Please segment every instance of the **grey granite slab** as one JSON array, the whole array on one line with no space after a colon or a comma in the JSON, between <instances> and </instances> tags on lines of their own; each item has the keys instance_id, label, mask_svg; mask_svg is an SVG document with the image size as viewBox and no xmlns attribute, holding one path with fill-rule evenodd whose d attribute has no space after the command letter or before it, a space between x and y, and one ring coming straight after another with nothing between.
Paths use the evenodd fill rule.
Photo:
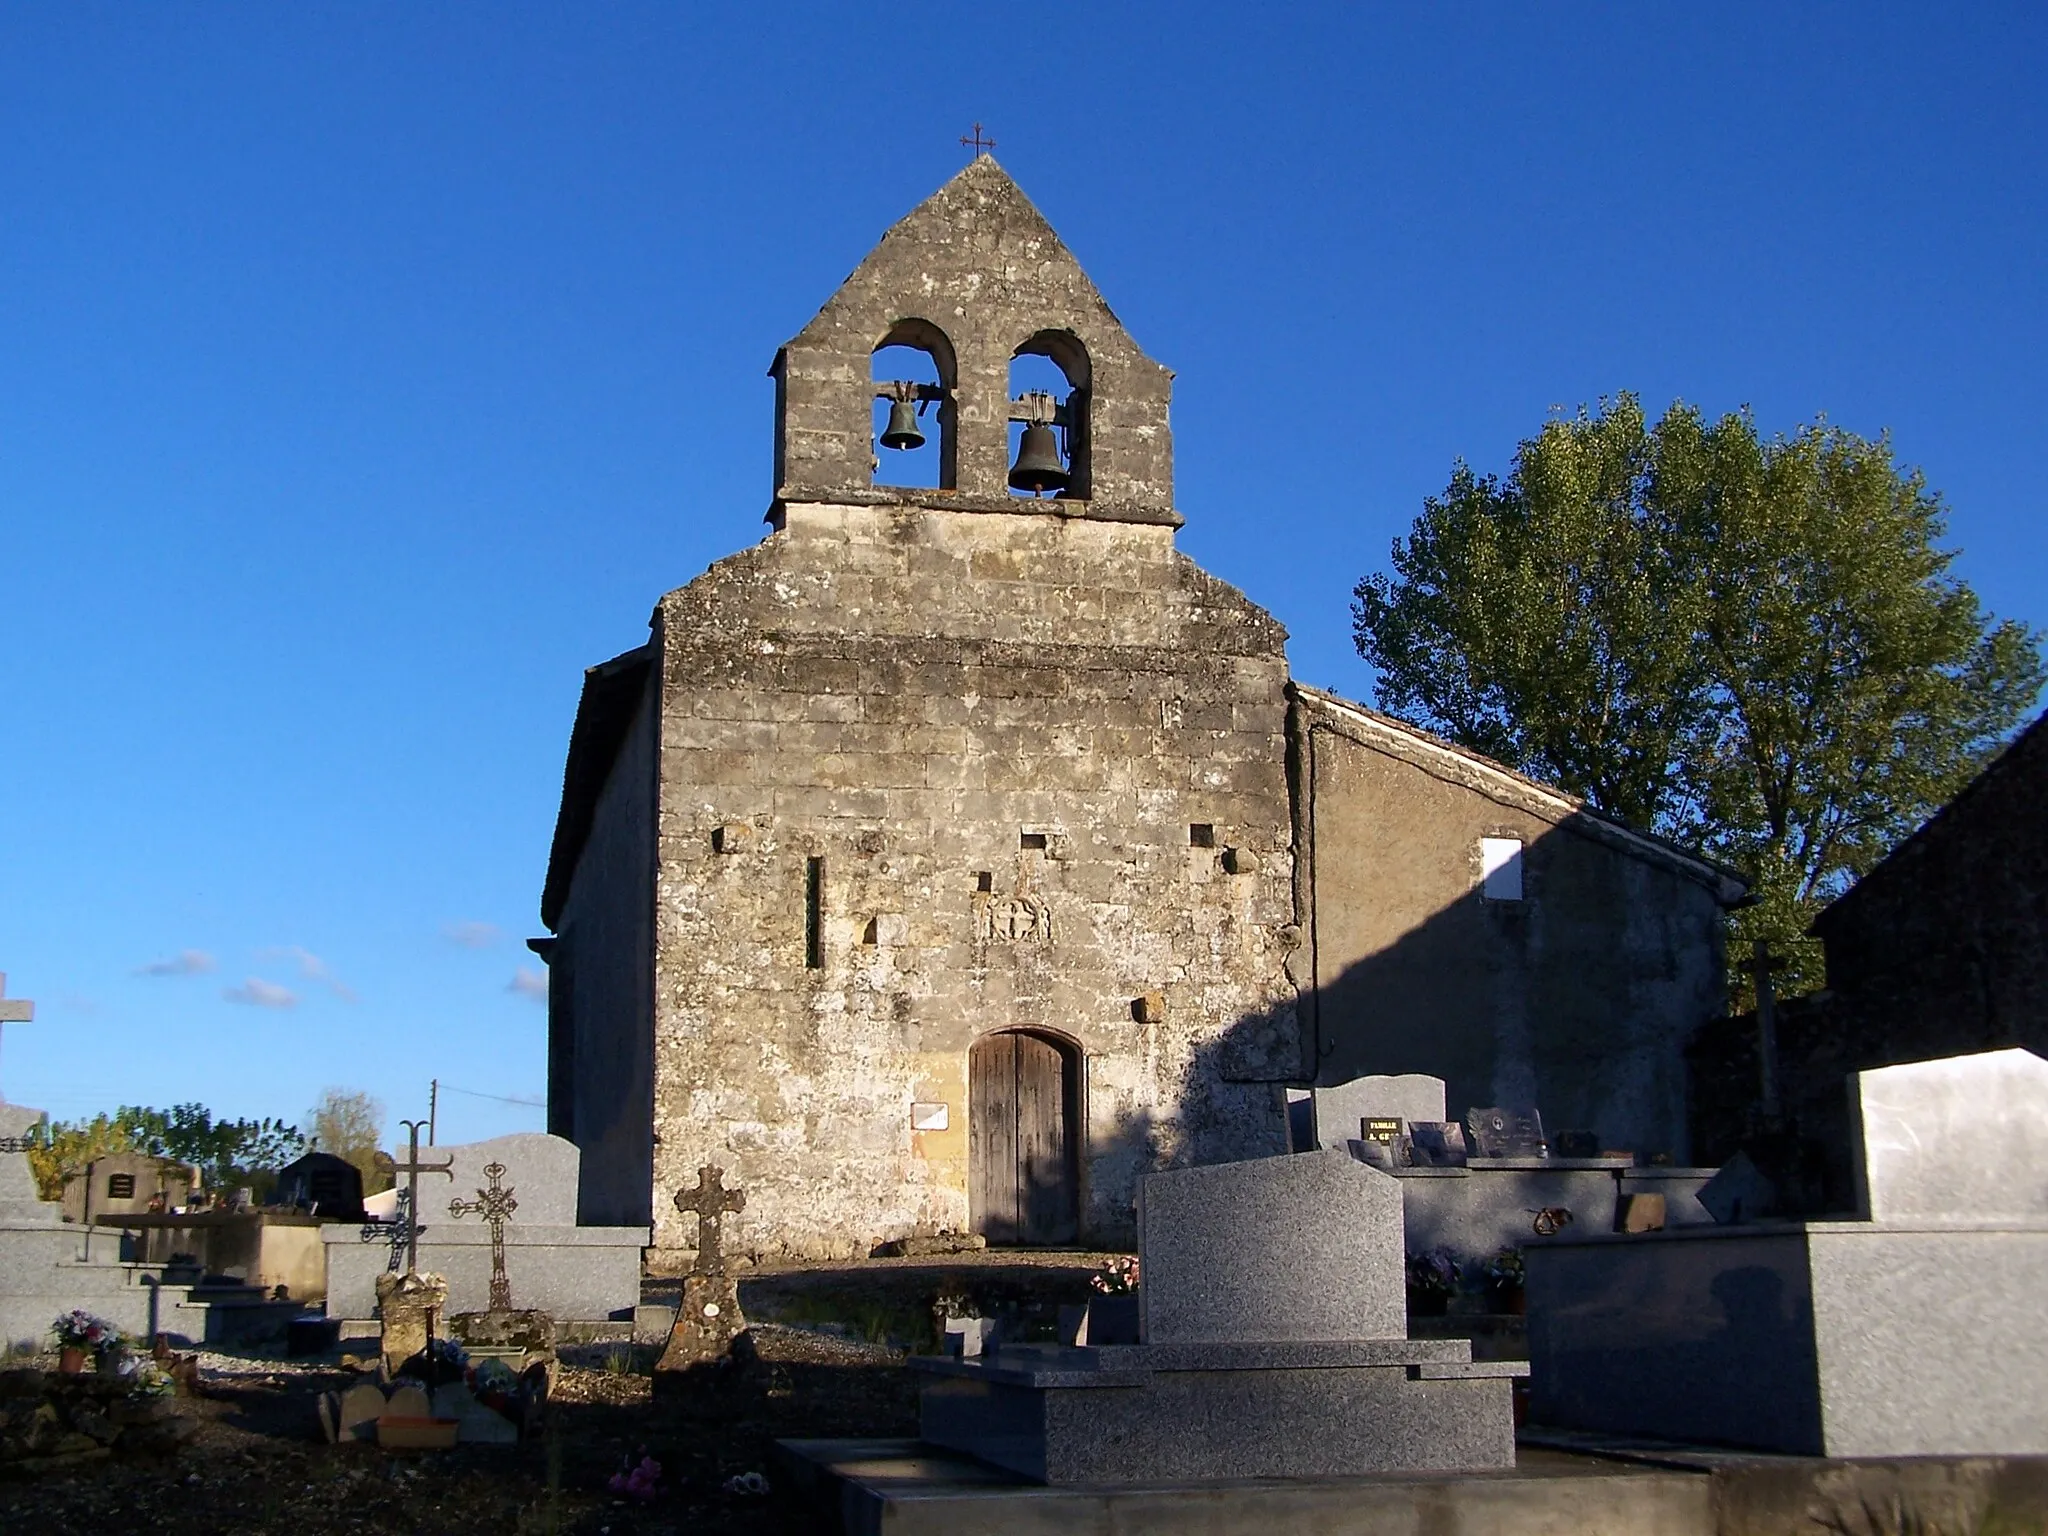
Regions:
<instances>
[{"instance_id":1,"label":"grey granite slab","mask_svg":"<svg viewBox=\"0 0 2048 1536\"><path fill-rule=\"evenodd\" d=\"M420 1177L422 1219L430 1225L438 1222L478 1222L474 1216L459 1219L448 1216L450 1199L474 1200L487 1185L484 1169L493 1162L504 1165L501 1184L513 1190L518 1207L507 1227L508 1234L523 1226L575 1226L578 1221L577 1197L581 1152L570 1140L543 1133L520 1133L469 1144L446 1144L422 1151L422 1162L453 1160L452 1180L435 1175Z\"/></svg>"},{"instance_id":2,"label":"grey granite slab","mask_svg":"<svg viewBox=\"0 0 2048 1536\"><path fill-rule=\"evenodd\" d=\"M1328 1343L1204 1344L1086 1348L1003 1345L973 1360L949 1356L913 1356L912 1368L930 1374L983 1378L1012 1384L1083 1389L1128 1384L1137 1379L1164 1372L1343 1369L1371 1366L1429 1370L1458 1370L1473 1363L1469 1340L1364 1340Z\"/></svg>"},{"instance_id":3,"label":"grey granite slab","mask_svg":"<svg viewBox=\"0 0 2048 1536\"><path fill-rule=\"evenodd\" d=\"M1532 1421L1561 1427L1816 1456L2048 1455L2048 1328L2043 1327L2048 1223L2009 1228L1828 1222L1697 1229L1555 1241L1526 1250Z\"/></svg>"},{"instance_id":4,"label":"grey granite slab","mask_svg":"<svg viewBox=\"0 0 2048 1536\"><path fill-rule=\"evenodd\" d=\"M1317 1152L1159 1173L1142 1180L1139 1208L1144 1341L1150 1344L1223 1341L1265 1342L1406 1337L1402 1185L1341 1151Z\"/></svg>"},{"instance_id":5,"label":"grey granite slab","mask_svg":"<svg viewBox=\"0 0 2048 1536\"><path fill-rule=\"evenodd\" d=\"M516 1307L541 1309L559 1320L594 1321L630 1319L639 1300L641 1255L650 1235L646 1227L518 1226L506 1223L506 1267ZM435 1218L429 1206L426 1232L419 1242L419 1268L449 1280L449 1313L481 1310L488 1306L491 1263L490 1230L479 1222ZM327 1265L327 1315L332 1318L364 1320L375 1316L375 1280L386 1268L390 1250L384 1242L364 1243L355 1224L324 1226L320 1231Z\"/></svg>"},{"instance_id":6,"label":"grey granite slab","mask_svg":"<svg viewBox=\"0 0 2048 1536\"><path fill-rule=\"evenodd\" d=\"M1880 1068L1857 1073L1853 1099L1862 1134L1851 1143L1861 1154L1856 1170L1861 1210L1876 1222L1928 1218L1974 1222L2048 1218L2048 1062L2024 1049L2011 1049Z\"/></svg>"},{"instance_id":7,"label":"grey granite slab","mask_svg":"<svg viewBox=\"0 0 2048 1536\"><path fill-rule=\"evenodd\" d=\"M27 1225L52 1225L61 1221L61 1202L42 1202L26 1154L0 1152L0 1220ZM0 1101L0 1137L17 1138L24 1136L43 1120L44 1111Z\"/></svg>"},{"instance_id":8,"label":"grey granite slab","mask_svg":"<svg viewBox=\"0 0 2048 1536\"><path fill-rule=\"evenodd\" d=\"M1507 1469L1515 1465L1510 1379L1419 1380L1403 1367L1367 1367L1334 1369L1163 1373L1127 1387L1099 1390L1042 1390L964 1376L936 1377L921 1396L921 1438L1050 1484L1104 1486L1167 1481L1210 1482L1241 1478L1306 1478L1387 1472Z\"/></svg>"},{"instance_id":9,"label":"grey granite slab","mask_svg":"<svg viewBox=\"0 0 2048 1536\"><path fill-rule=\"evenodd\" d=\"M1360 1137L1362 1122L1369 1118L1394 1118L1408 1122L1445 1120L1445 1080L1421 1074L1366 1075L1336 1086L1311 1088L1316 1142L1324 1150L1340 1150L1346 1141Z\"/></svg>"}]
</instances>

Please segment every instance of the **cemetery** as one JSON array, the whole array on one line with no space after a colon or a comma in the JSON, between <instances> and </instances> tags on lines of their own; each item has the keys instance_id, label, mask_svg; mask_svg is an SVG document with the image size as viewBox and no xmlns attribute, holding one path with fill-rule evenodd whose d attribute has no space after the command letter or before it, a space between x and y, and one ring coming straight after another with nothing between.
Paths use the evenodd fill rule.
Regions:
<instances>
[{"instance_id":1,"label":"cemetery","mask_svg":"<svg viewBox=\"0 0 2048 1536\"><path fill-rule=\"evenodd\" d=\"M670 1200L697 1230L687 1274L642 1276L644 1232L576 1225L575 1148L540 1135L402 1149L396 1201L337 1199L338 1219L314 1226L328 1270L324 1303L217 1295L240 1282L134 1258L132 1214L66 1224L12 1155L0 1164L0 1301L18 1359L0 1374L0 1518L76 1519L108 1500L192 1487L255 1520L342 1531L371 1510L391 1529L1001 1531L1141 1529L1648 1533L1672 1536L2037 1530L2048 1520L2048 1391L2037 1277L2048 1261L2048 1060L2013 1049L1862 1071L1852 1084L1860 1208L1826 1218L1776 1217L1766 1172L1645 1167L1593 1145L1556 1157L1535 1110L1477 1107L1453 1121L1433 1078L1361 1080L1318 1094L1292 1153L1150 1174L1142 1184L1135 1255L980 1250L824 1266L759 1266L733 1246L748 1194L707 1163ZM236 1303L291 1311L289 1329L224 1336L213 1313ZM1505 1236L1519 1259L1513 1295L1488 1262ZM19 1146L30 1111L7 1107L6 1146Z\"/></svg>"},{"instance_id":2,"label":"cemetery","mask_svg":"<svg viewBox=\"0 0 2048 1536\"><path fill-rule=\"evenodd\" d=\"M1755 1015L1726 1020L1728 914L1756 905L1749 877L1456 743L1295 680L1275 618L1176 550L1169 369L1143 353L975 127L973 163L895 227L776 360L776 482L769 536L659 600L646 642L585 673L532 954L547 966L547 1067L546 1131L440 1143L432 1107L395 1139L378 1106L357 1144L245 1164L144 1144L95 1148L52 1173L49 1117L0 1098L0 1531L339 1532L683 1533L1448 1536L1972 1536L2048 1531L2048 1061L2005 1035L1809 1060L1788 1119L1766 943L1752 961ZM1727 1155L1706 1163L1686 1051L1704 1037L1725 1046ZM921 446L927 405L942 477L928 487L883 484L879 450ZM937 382L871 376L884 349L926 356ZM1064 375L1063 392L1010 394L1020 358ZM1828 1158L1851 1172L1837 1202L1809 1174ZM299 949L304 978L353 995ZM0 986L0 1023L34 1017Z\"/></svg>"}]
</instances>

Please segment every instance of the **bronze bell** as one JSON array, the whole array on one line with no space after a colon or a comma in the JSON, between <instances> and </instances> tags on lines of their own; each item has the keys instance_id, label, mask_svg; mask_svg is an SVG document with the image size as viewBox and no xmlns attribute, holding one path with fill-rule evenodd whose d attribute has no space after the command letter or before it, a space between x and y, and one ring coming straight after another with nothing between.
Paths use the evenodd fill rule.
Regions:
<instances>
[{"instance_id":1,"label":"bronze bell","mask_svg":"<svg viewBox=\"0 0 2048 1536\"><path fill-rule=\"evenodd\" d=\"M898 400L891 404L888 426L879 439L881 446L891 449L908 451L924 446L926 439L917 422L917 406L909 400Z\"/></svg>"},{"instance_id":2,"label":"bronze bell","mask_svg":"<svg viewBox=\"0 0 2048 1536\"><path fill-rule=\"evenodd\" d=\"M1042 423L1032 422L1025 426L1015 463L1008 475L1008 485L1014 490L1036 494L1067 489L1070 477L1061 459L1052 428Z\"/></svg>"}]
</instances>

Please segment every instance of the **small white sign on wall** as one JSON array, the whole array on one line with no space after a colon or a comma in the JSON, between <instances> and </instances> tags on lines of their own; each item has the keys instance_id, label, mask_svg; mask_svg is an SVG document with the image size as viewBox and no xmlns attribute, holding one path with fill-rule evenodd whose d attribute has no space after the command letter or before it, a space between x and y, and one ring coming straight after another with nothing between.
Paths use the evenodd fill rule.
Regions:
<instances>
[{"instance_id":1,"label":"small white sign on wall","mask_svg":"<svg viewBox=\"0 0 2048 1536\"><path fill-rule=\"evenodd\" d=\"M946 1131L949 1126L949 1105L942 1102L917 1102L912 1105L913 1130L918 1131Z\"/></svg>"},{"instance_id":2,"label":"small white sign on wall","mask_svg":"<svg viewBox=\"0 0 2048 1536\"><path fill-rule=\"evenodd\" d=\"M1497 837L1483 837L1481 841L1481 857L1484 897L1489 900L1518 902L1523 899L1523 842L1520 838Z\"/></svg>"}]
</instances>

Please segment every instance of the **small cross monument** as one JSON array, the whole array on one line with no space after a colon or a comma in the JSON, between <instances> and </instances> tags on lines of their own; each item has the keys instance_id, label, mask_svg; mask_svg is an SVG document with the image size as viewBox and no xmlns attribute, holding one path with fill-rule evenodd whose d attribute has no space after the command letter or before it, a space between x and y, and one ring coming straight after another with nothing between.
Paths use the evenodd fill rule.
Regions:
<instances>
[{"instance_id":1,"label":"small cross monument","mask_svg":"<svg viewBox=\"0 0 2048 1536\"><path fill-rule=\"evenodd\" d=\"M492 1243L492 1272L489 1295L489 1309L494 1312L508 1312L512 1310L511 1290L505 1264L504 1225L518 1208L513 1189L501 1185L507 1168L495 1161L488 1164L484 1171L488 1187L476 1190L477 1198L471 1202L458 1198L451 1201L449 1208L451 1216L480 1215L490 1228Z\"/></svg>"},{"instance_id":2,"label":"small cross monument","mask_svg":"<svg viewBox=\"0 0 2048 1536\"><path fill-rule=\"evenodd\" d=\"M745 1192L723 1187L723 1169L713 1164L700 1167L696 1189L678 1191L673 1198L677 1210L698 1217L697 1256L685 1278L676 1319L655 1374L656 1386L680 1380L683 1373L727 1359L735 1338L747 1328L737 1295L737 1285L729 1271L723 1248L722 1218L745 1209Z\"/></svg>"},{"instance_id":3,"label":"small cross monument","mask_svg":"<svg viewBox=\"0 0 2048 1536\"><path fill-rule=\"evenodd\" d=\"M698 1215L697 1255L691 1272L701 1274L724 1274L726 1266L722 1245L722 1217L727 1214L737 1214L745 1209L746 1199L744 1192L737 1189L727 1190L722 1186L723 1168L706 1164L698 1170L698 1187L694 1190L677 1192L673 1200L679 1212Z\"/></svg>"},{"instance_id":4,"label":"small cross monument","mask_svg":"<svg viewBox=\"0 0 2048 1536\"><path fill-rule=\"evenodd\" d=\"M4 1024L33 1022L34 1017L34 1002L24 999L8 999L5 995L5 974L0 972L0 1029L4 1029ZM0 1092L0 1104L5 1102L4 1092Z\"/></svg>"},{"instance_id":5,"label":"small cross monument","mask_svg":"<svg viewBox=\"0 0 2048 1536\"><path fill-rule=\"evenodd\" d=\"M407 1161L394 1165L394 1173L407 1175L407 1190L398 1216L404 1228L402 1235L406 1254L406 1274L416 1273L417 1259L417 1237L425 1228L418 1221L419 1204L417 1179L420 1173L437 1173L453 1179L453 1159L436 1162L422 1162L419 1156L419 1131L424 1122L407 1120L399 1122L409 1129L409 1148Z\"/></svg>"}]
</instances>

